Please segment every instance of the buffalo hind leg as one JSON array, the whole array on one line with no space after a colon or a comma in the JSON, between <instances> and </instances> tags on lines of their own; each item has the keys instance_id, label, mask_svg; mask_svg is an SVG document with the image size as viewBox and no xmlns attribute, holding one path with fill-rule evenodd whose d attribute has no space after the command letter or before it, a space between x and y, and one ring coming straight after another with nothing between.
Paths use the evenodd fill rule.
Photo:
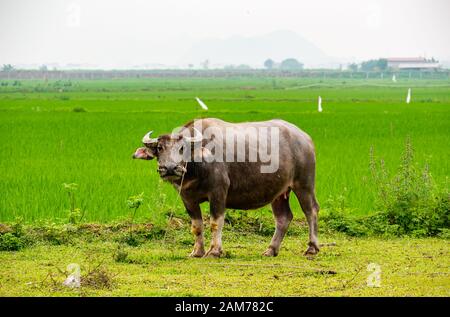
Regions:
<instances>
[{"instance_id":1,"label":"buffalo hind leg","mask_svg":"<svg viewBox=\"0 0 450 317\"><path fill-rule=\"evenodd\" d=\"M288 193L280 195L277 199L272 202L272 208L276 226L275 232L268 248L263 254L265 256L276 256L278 255L281 243L286 233L293 216L292 212L289 205L289 197Z\"/></svg>"},{"instance_id":2,"label":"buffalo hind leg","mask_svg":"<svg viewBox=\"0 0 450 317\"><path fill-rule=\"evenodd\" d=\"M314 255L319 252L318 231L318 219L319 205L316 199L313 187L302 187L300 186L293 189L300 203L302 209L306 217L308 223L309 229L309 241L307 250L305 251L305 255Z\"/></svg>"},{"instance_id":3,"label":"buffalo hind leg","mask_svg":"<svg viewBox=\"0 0 450 317\"><path fill-rule=\"evenodd\" d=\"M224 225L225 207L224 199L213 198L210 202L210 209L211 213L210 222L211 232L212 238L210 247L208 251L206 252L205 257L219 257L223 254L222 245L222 230Z\"/></svg>"}]
</instances>

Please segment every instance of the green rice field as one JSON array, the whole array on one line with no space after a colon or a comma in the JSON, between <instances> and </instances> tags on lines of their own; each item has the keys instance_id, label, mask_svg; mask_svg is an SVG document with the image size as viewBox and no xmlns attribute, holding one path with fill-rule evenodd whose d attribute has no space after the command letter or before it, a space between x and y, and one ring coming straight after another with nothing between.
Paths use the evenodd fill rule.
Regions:
<instances>
[{"instance_id":1,"label":"green rice field","mask_svg":"<svg viewBox=\"0 0 450 317\"><path fill-rule=\"evenodd\" d=\"M369 154L372 146L376 156L384 160L387 170L393 173L400 163L401 154L407 137L411 139L416 160L420 166L428 165L435 182L440 188L448 187L450 147L450 80L403 80L397 83L387 80L328 80L295 78L174 78L62 81L20 81L20 85L13 85L12 79L0 87L0 222L11 222L20 219L28 223L44 221L66 222L69 200L62 183L76 183L79 187L75 194L76 204L85 214L84 220L90 222L106 222L124 219L130 214L125 200L130 196L144 192L145 201L137 216L140 221L152 221L168 212L185 213L173 187L159 180L155 162L132 160L131 156L145 133L152 129L157 134L166 133L192 119L200 117L215 117L232 122L253 121L280 118L295 124L313 137L317 152L317 196L322 208L326 208L329 197L343 196L352 213L359 215L369 214L375 211L373 185L370 179ZM208 112L202 111L194 100L197 95L210 107ZM323 113L317 112L317 99L320 94L323 100ZM408 105L405 101L408 88L412 88L412 101ZM292 204L295 215L301 211L296 201Z\"/></svg>"}]
</instances>

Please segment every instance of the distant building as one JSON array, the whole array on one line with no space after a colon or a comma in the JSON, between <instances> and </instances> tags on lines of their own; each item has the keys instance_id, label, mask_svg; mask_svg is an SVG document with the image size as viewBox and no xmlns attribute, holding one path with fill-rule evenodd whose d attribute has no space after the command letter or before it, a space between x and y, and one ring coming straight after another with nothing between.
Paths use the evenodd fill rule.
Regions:
<instances>
[{"instance_id":1,"label":"distant building","mask_svg":"<svg viewBox=\"0 0 450 317\"><path fill-rule=\"evenodd\" d=\"M420 57L416 57L414 58L387 58L387 64L388 68L399 70L435 70L440 67L438 62L433 59L432 60L428 60L424 58Z\"/></svg>"}]
</instances>

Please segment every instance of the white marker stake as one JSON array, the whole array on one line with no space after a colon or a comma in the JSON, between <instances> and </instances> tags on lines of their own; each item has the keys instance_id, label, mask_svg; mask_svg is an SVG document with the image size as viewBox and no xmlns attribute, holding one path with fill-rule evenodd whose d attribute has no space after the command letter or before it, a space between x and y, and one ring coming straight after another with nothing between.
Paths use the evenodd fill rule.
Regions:
<instances>
[{"instance_id":1,"label":"white marker stake","mask_svg":"<svg viewBox=\"0 0 450 317\"><path fill-rule=\"evenodd\" d=\"M394 74L392 78L393 83L394 82L397 82L395 74Z\"/></svg>"},{"instance_id":2,"label":"white marker stake","mask_svg":"<svg viewBox=\"0 0 450 317\"><path fill-rule=\"evenodd\" d=\"M202 108L202 109L207 110L208 110L208 108L204 102L202 101L197 97L196 98L196 99L199 104Z\"/></svg>"},{"instance_id":3,"label":"white marker stake","mask_svg":"<svg viewBox=\"0 0 450 317\"><path fill-rule=\"evenodd\" d=\"M411 87L410 89L409 87L408 92L406 100L406 103L409 104L411 100Z\"/></svg>"},{"instance_id":4,"label":"white marker stake","mask_svg":"<svg viewBox=\"0 0 450 317\"><path fill-rule=\"evenodd\" d=\"M322 106L322 99L319 95L318 100L318 111L321 112L323 111Z\"/></svg>"}]
</instances>

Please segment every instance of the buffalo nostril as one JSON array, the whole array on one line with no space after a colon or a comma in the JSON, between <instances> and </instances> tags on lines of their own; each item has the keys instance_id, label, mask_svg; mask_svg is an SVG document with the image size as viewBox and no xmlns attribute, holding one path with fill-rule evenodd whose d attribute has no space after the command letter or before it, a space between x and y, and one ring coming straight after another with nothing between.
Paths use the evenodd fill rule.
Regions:
<instances>
[{"instance_id":1,"label":"buffalo nostril","mask_svg":"<svg viewBox=\"0 0 450 317\"><path fill-rule=\"evenodd\" d=\"M182 166L178 166L180 165L176 166L175 171L180 172L178 173L182 173L186 172L186 168Z\"/></svg>"}]
</instances>

